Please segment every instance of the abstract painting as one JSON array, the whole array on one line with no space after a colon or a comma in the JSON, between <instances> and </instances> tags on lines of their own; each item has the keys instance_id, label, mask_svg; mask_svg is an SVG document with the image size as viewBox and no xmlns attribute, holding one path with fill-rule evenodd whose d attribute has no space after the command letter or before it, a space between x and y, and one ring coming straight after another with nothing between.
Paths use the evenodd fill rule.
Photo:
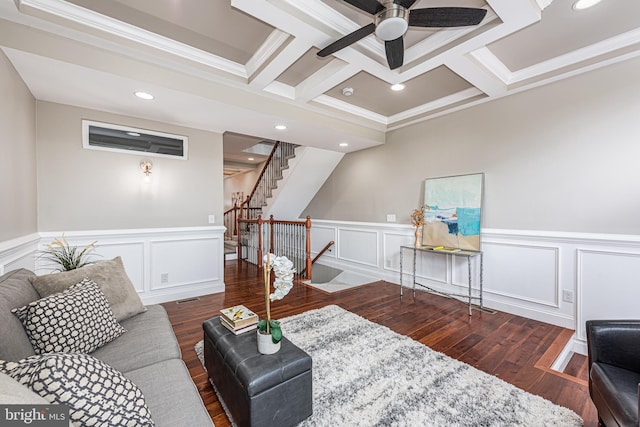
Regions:
<instances>
[{"instance_id":1,"label":"abstract painting","mask_svg":"<svg viewBox=\"0 0 640 427\"><path fill-rule=\"evenodd\" d=\"M435 178L425 179L424 207L425 223L423 230L423 245L436 247L455 248L480 251L480 235L482 198L484 173Z\"/></svg>"}]
</instances>

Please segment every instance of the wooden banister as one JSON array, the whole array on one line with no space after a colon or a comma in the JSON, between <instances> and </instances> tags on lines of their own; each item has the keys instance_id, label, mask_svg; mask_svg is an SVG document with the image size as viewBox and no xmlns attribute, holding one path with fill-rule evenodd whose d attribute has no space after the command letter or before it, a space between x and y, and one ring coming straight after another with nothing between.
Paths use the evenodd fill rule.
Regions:
<instances>
[{"instance_id":1,"label":"wooden banister","mask_svg":"<svg viewBox=\"0 0 640 427\"><path fill-rule=\"evenodd\" d=\"M325 252L329 250L329 248L335 244L335 242L334 241L330 241L316 256L312 261L311 259L311 265L313 265ZM305 276L306 271L312 271L307 269L310 267L307 267L302 271L300 273L301 276ZM311 277L306 278L310 280L311 280ZM310 253L310 247L308 253L309 255Z\"/></svg>"},{"instance_id":2,"label":"wooden banister","mask_svg":"<svg viewBox=\"0 0 640 427\"><path fill-rule=\"evenodd\" d=\"M264 250L286 256L294 263L299 275L301 271L309 273L307 278L310 278L312 269L310 233L311 227L311 219L308 215L305 221L275 220L272 214L268 219L263 219L260 214L257 219L240 218L238 221L241 232L238 237L238 259L253 259L248 253L246 257L242 257L242 239L240 236L244 230L245 233L250 233L257 244L252 246L255 251L257 268L262 268L262 261L264 254ZM269 239L268 246L263 241L263 232L266 231ZM305 241L301 242L299 237L302 237L301 227L305 228L304 237ZM268 224L268 228L264 231L263 224ZM253 230L249 231L251 224L253 224ZM250 238L245 235L245 239ZM276 248L276 239L278 244Z\"/></svg>"}]
</instances>

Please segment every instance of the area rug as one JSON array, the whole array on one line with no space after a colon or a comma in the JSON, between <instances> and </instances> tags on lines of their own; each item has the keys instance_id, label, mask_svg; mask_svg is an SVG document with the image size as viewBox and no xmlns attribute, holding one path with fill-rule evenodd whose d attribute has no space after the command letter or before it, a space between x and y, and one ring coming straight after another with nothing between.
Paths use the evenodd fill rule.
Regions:
<instances>
[{"instance_id":1,"label":"area rug","mask_svg":"<svg viewBox=\"0 0 640 427\"><path fill-rule=\"evenodd\" d=\"M313 358L313 415L299 426L525 426L583 426L583 420L574 412L516 387L482 371L437 352L422 344L336 306L320 308L280 320L284 335L296 345L306 351ZM202 341L196 345L196 350L202 362Z\"/></svg>"}]
</instances>

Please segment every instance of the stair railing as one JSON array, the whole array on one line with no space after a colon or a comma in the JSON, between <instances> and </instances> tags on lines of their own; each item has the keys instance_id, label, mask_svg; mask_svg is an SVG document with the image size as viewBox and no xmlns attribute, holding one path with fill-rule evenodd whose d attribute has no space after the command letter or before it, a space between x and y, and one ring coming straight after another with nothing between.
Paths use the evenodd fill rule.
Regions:
<instances>
[{"instance_id":1,"label":"stair railing","mask_svg":"<svg viewBox=\"0 0 640 427\"><path fill-rule=\"evenodd\" d=\"M226 229L225 230L224 237L227 241L233 238L233 236L237 236L237 219L239 218L241 207L235 204L233 207L224 212L223 219L223 223Z\"/></svg>"},{"instance_id":2,"label":"stair railing","mask_svg":"<svg viewBox=\"0 0 640 427\"><path fill-rule=\"evenodd\" d=\"M335 243L334 241L330 241L313 259L311 262L312 267L314 263L326 252L330 249L330 247L334 245ZM299 275L301 276L299 277L306 277L306 267L304 270L300 271Z\"/></svg>"},{"instance_id":3,"label":"stair railing","mask_svg":"<svg viewBox=\"0 0 640 427\"><path fill-rule=\"evenodd\" d=\"M262 215L262 208L267 205L267 201L272 195L272 191L277 187L277 183L283 176L282 174L283 170L288 168L288 162L290 158L295 157L295 149L298 145L277 141L274 146L268 158L254 187L244 203L242 205L242 213L241 218L252 219L256 219L258 215Z\"/></svg>"},{"instance_id":4,"label":"stair railing","mask_svg":"<svg viewBox=\"0 0 640 427\"><path fill-rule=\"evenodd\" d=\"M263 219L260 214L257 219L248 219L242 218L238 219L239 232L238 258L256 265L261 269L263 256L266 251L281 256L285 256L292 261L299 277L302 277L301 272L306 272L306 279L311 279L312 269L310 234L311 226L311 219L308 215L305 221L295 221L275 220L272 215L267 219Z\"/></svg>"}]
</instances>

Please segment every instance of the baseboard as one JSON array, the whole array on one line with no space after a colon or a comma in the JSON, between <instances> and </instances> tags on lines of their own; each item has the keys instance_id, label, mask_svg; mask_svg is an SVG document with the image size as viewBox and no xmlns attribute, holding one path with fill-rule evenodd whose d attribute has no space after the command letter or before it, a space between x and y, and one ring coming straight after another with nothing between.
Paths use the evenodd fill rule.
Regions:
<instances>
[{"instance_id":1,"label":"baseboard","mask_svg":"<svg viewBox=\"0 0 640 427\"><path fill-rule=\"evenodd\" d=\"M205 285L201 285L188 287L179 290L165 291L150 291L152 292L139 296L145 305L157 304L176 301L217 293L221 293L225 291L225 285L223 281L222 283L213 283Z\"/></svg>"}]
</instances>

